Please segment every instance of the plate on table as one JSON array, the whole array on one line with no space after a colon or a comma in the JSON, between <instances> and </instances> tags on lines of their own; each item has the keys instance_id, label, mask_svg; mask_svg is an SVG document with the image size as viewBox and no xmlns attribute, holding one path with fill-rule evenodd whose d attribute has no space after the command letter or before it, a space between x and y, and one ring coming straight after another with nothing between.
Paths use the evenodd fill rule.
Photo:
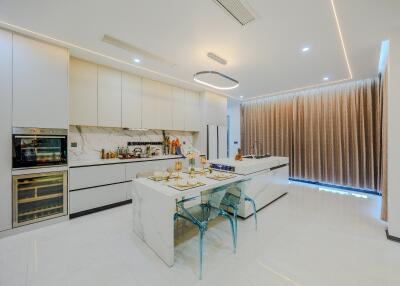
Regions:
<instances>
[{"instance_id":1,"label":"plate on table","mask_svg":"<svg viewBox=\"0 0 400 286\"><path fill-rule=\"evenodd\" d=\"M189 182L185 181L181 182L178 181L168 185L170 187L180 191L184 191L187 190L201 186L203 186L206 184L198 181L194 182Z\"/></svg>"},{"instance_id":2,"label":"plate on table","mask_svg":"<svg viewBox=\"0 0 400 286\"><path fill-rule=\"evenodd\" d=\"M229 179L236 177L236 175L228 173L214 173L216 172L212 173L211 174L206 176L207 178L216 180L221 181Z\"/></svg>"},{"instance_id":3,"label":"plate on table","mask_svg":"<svg viewBox=\"0 0 400 286\"><path fill-rule=\"evenodd\" d=\"M176 173L172 173L170 177L168 173L164 173L166 174L158 175L149 176L148 179L159 182L162 181L166 180L179 178L179 175Z\"/></svg>"}]
</instances>

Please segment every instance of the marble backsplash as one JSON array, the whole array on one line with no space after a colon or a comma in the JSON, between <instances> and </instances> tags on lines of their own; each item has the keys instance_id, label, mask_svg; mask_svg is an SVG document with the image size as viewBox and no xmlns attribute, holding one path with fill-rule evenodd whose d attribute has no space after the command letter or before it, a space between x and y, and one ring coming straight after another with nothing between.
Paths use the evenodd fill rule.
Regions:
<instances>
[{"instance_id":1,"label":"marble backsplash","mask_svg":"<svg viewBox=\"0 0 400 286\"><path fill-rule=\"evenodd\" d=\"M118 147L126 147L128 142L163 142L162 130L147 130L143 131L139 130L127 130L119 128L91 127L85 126L70 126L69 131L69 161L92 160L100 159L101 148L107 151L114 150ZM179 141L187 148L193 148L193 136L191 132L170 131L166 131L166 135L173 139L179 138ZM76 144L76 147L71 147L71 144ZM136 146L132 146L133 149Z\"/></svg>"}]
</instances>

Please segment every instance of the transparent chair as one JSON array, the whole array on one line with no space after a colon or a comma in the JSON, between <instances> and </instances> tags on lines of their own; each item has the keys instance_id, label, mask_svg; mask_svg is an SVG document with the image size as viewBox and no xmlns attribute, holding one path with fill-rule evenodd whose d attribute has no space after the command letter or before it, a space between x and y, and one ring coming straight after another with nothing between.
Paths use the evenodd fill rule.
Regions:
<instances>
[{"instance_id":1,"label":"transparent chair","mask_svg":"<svg viewBox=\"0 0 400 286\"><path fill-rule=\"evenodd\" d=\"M203 269L203 265L204 235L211 220L219 216L226 218L230 224L232 235L233 246L234 254L236 250L235 229L233 218L221 207L221 202L226 193L226 187L222 187L214 189L205 192L201 195L202 199L202 204L186 208L184 204L187 202L195 199L199 197L188 198L177 202L177 211L174 216L174 221L181 218L186 220L198 227L199 233L199 279L202 279Z\"/></svg>"},{"instance_id":2,"label":"transparent chair","mask_svg":"<svg viewBox=\"0 0 400 286\"><path fill-rule=\"evenodd\" d=\"M235 184L227 186L226 192L221 202L221 206L229 212L233 213L235 229L235 245L237 242L237 217L239 208L242 203L249 202L251 205L253 210L253 214L255 221L255 226L257 231L257 212L256 205L253 199L243 193L242 188L243 190L243 184L247 181L249 181L249 179L246 180L243 180Z\"/></svg>"}]
</instances>

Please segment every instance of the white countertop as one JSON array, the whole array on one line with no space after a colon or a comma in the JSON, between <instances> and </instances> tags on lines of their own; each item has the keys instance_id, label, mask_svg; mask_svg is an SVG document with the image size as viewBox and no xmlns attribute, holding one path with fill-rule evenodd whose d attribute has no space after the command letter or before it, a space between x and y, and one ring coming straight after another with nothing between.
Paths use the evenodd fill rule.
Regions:
<instances>
[{"instance_id":1,"label":"white countertop","mask_svg":"<svg viewBox=\"0 0 400 286\"><path fill-rule=\"evenodd\" d=\"M183 158L183 156L181 155L163 155L159 156L154 156L149 158L145 158L123 159L117 159L119 158L111 159L105 159L83 160L78 160L70 161L68 165L70 166L68 167L80 167L96 165L116 164L125 163L141 162L146 161L164 160L173 159Z\"/></svg>"},{"instance_id":2,"label":"white countertop","mask_svg":"<svg viewBox=\"0 0 400 286\"><path fill-rule=\"evenodd\" d=\"M235 173L242 174L248 174L276 167L282 165L289 164L289 157L282 157L272 156L270 157L255 159L245 158L241 161L237 161L232 158L219 159L210 161L210 163L223 165L235 167Z\"/></svg>"},{"instance_id":3,"label":"white countertop","mask_svg":"<svg viewBox=\"0 0 400 286\"><path fill-rule=\"evenodd\" d=\"M139 186L146 186L147 189L155 191L165 196L176 199L181 199L184 197L189 198L187 197L195 196L199 195L203 191L215 188L235 182L248 178L247 176L236 175L234 178L227 179L221 181L208 178L204 176L200 176L198 175L196 179L197 180L205 184L205 185L182 191L172 188L167 184L173 184L175 180L171 179L169 182L165 181L156 182L147 178L141 178L133 180L133 184ZM187 180L189 174L181 173L182 180Z\"/></svg>"}]
</instances>

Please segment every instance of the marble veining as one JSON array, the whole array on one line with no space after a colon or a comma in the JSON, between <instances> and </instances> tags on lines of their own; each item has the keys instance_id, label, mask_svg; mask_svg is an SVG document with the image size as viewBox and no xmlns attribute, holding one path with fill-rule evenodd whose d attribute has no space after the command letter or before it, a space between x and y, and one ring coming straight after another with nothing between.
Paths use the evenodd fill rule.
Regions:
<instances>
[{"instance_id":1,"label":"marble veining","mask_svg":"<svg viewBox=\"0 0 400 286\"><path fill-rule=\"evenodd\" d=\"M118 147L127 146L127 142L159 142L163 141L162 130L147 130L143 131L139 130L127 130L120 128L92 127L86 126L70 126L69 131L69 161L83 161L99 159L100 155L101 149L110 150L114 150ZM178 138L180 142L186 146L193 146L193 136L191 132L175 131L166 131L166 135L173 139ZM77 147L71 147L71 143L77 143ZM132 146L133 149L136 146Z\"/></svg>"}]
</instances>

